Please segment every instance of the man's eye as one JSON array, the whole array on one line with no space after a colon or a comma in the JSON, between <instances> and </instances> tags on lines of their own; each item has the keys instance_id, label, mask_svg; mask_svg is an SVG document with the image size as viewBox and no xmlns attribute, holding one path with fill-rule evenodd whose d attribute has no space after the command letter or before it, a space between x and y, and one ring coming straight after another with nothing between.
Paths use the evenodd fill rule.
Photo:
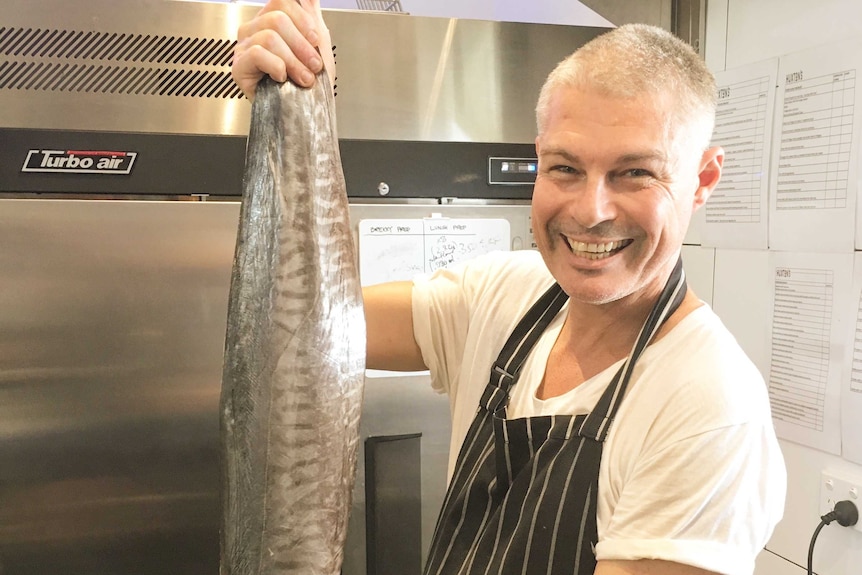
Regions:
<instances>
[{"instance_id":1,"label":"man's eye","mask_svg":"<svg viewBox=\"0 0 862 575\"><path fill-rule=\"evenodd\" d=\"M556 165L551 167L551 171L565 173L575 173L575 169L570 166L562 165Z\"/></svg>"},{"instance_id":2,"label":"man's eye","mask_svg":"<svg viewBox=\"0 0 862 575\"><path fill-rule=\"evenodd\" d=\"M630 177L637 178L641 178L652 177L652 173L647 170L643 169L638 169L636 168L634 169L627 170L624 174Z\"/></svg>"}]
</instances>

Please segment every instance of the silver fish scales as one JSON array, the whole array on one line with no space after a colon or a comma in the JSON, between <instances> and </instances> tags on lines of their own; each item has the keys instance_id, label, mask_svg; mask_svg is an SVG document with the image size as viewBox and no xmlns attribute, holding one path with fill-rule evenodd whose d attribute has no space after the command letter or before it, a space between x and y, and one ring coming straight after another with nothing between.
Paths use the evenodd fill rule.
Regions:
<instances>
[{"instance_id":1,"label":"silver fish scales","mask_svg":"<svg viewBox=\"0 0 862 575\"><path fill-rule=\"evenodd\" d=\"M310 90L265 79L257 87L248 142L238 236L231 282L220 410L222 471L221 575L335 575L340 573L354 476L365 362L365 325L345 188L335 128L334 101L325 71Z\"/></svg>"}]
</instances>

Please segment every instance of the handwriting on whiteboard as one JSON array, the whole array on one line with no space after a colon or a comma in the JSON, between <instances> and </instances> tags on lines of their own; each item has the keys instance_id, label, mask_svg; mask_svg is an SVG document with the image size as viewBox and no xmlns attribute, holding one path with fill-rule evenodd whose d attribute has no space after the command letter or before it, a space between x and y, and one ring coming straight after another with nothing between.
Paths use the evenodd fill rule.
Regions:
<instances>
[{"instance_id":1,"label":"handwriting on whiteboard","mask_svg":"<svg viewBox=\"0 0 862 575\"><path fill-rule=\"evenodd\" d=\"M452 219L447 218L427 218L423 219L383 219L363 220L359 221L359 253L360 275L363 285L371 285L388 281L409 280L421 273L429 273L492 251L509 250L511 242L509 222L505 219L493 218Z\"/></svg>"}]
</instances>

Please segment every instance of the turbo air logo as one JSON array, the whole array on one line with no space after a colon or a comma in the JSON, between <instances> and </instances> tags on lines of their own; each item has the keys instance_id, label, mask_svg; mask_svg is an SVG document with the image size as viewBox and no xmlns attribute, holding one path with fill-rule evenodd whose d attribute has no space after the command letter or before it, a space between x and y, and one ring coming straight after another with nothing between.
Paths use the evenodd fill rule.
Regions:
<instances>
[{"instance_id":1,"label":"turbo air logo","mask_svg":"<svg viewBox=\"0 0 862 575\"><path fill-rule=\"evenodd\" d=\"M137 156L137 152L97 151L29 150L21 172L73 173L102 174L129 174Z\"/></svg>"}]
</instances>

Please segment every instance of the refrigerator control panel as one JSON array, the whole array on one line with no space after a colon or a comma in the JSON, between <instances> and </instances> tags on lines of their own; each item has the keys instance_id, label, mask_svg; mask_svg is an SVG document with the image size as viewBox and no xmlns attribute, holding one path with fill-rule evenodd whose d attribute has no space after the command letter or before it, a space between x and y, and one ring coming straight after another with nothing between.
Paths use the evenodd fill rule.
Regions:
<instances>
[{"instance_id":1,"label":"refrigerator control panel","mask_svg":"<svg viewBox=\"0 0 862 575\"><path fill-rule=\"evenodd\" d=\"M516 185L531 184L535 182L538 165L538 160L535 158L517 158L489 157L488 162L488 183L492 185Z\"/></svg>"}]
</instances>

